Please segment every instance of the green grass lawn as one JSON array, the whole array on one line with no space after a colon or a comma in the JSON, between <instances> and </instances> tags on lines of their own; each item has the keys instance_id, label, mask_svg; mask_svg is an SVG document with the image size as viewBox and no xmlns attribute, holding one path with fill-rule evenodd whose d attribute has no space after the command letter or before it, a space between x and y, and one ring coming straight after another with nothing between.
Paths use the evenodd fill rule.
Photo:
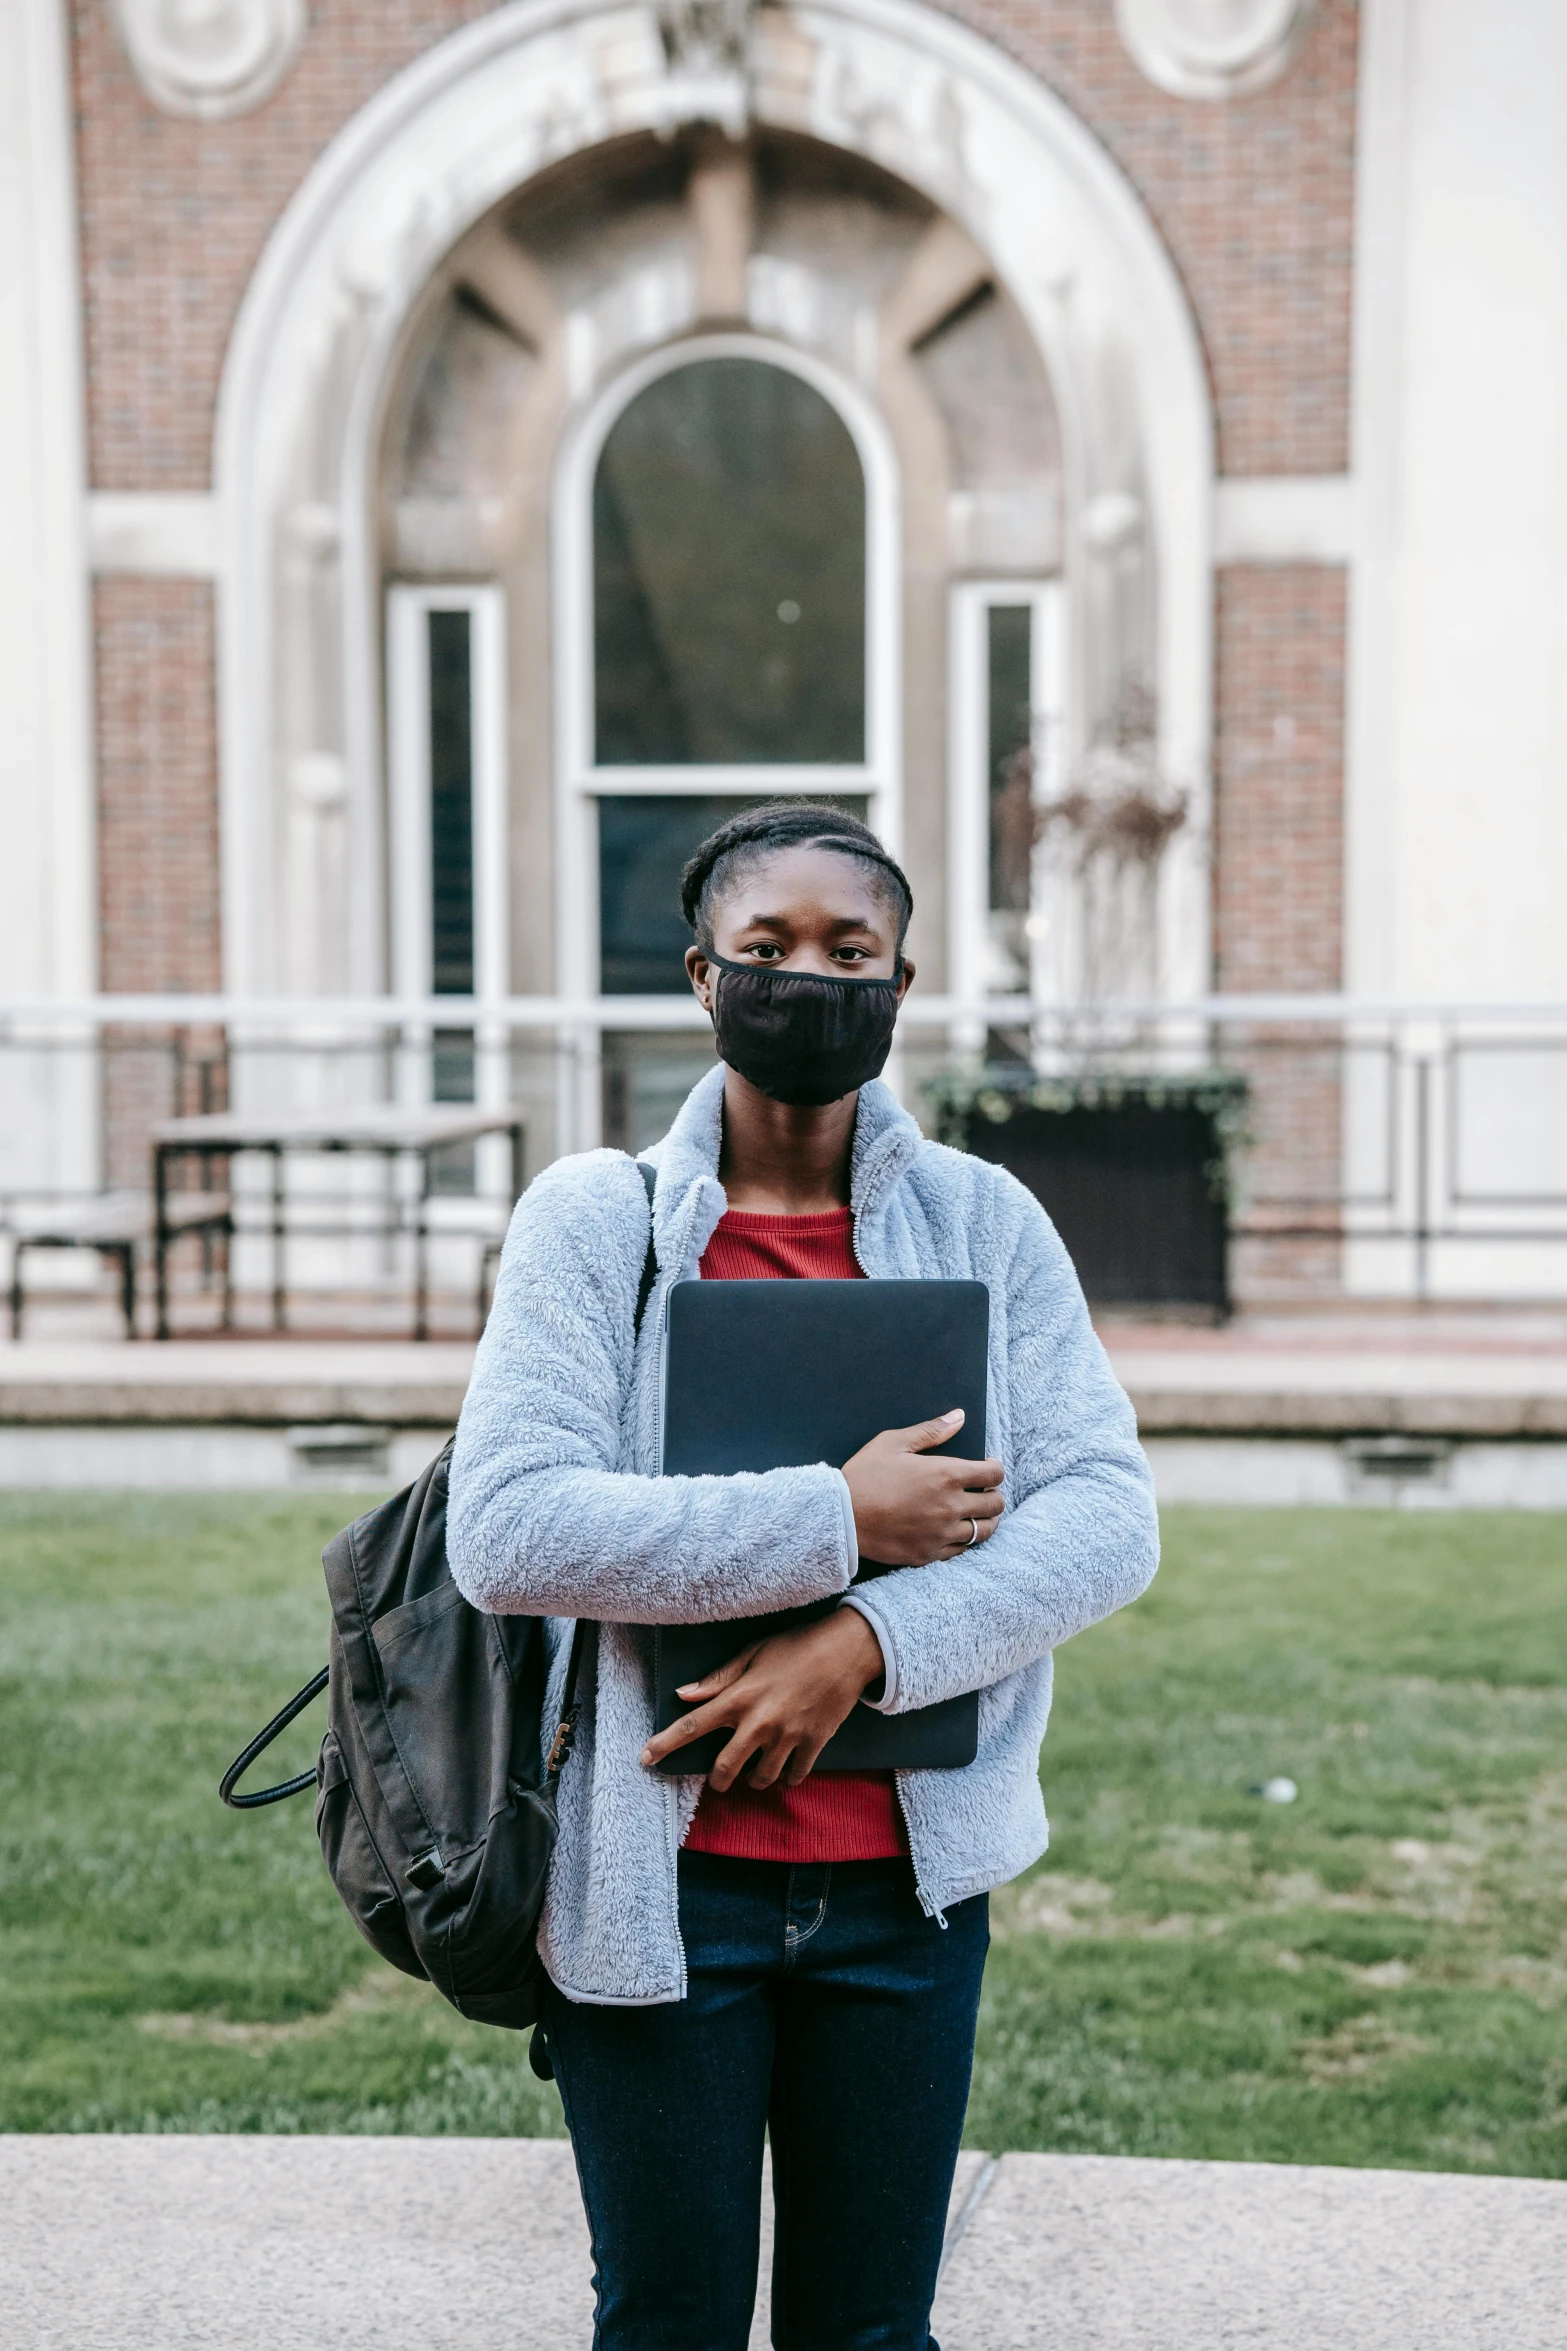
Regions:
<instances>
[{"instance_id":1,"label":"green grass lawn","mask_svg":"<svg viewBox=\"0 0 1567 2351\"><path fill-rule=\"evenodd\" d=\"M1189 1510L1167 1514L1165 1568L1145 1601L1062 1651L1044 1777L1055 1833L1050 1860L999 1897L968 2137L973 2145L1567 2174L1567 1528L1546 1516ZM352 1505L341 1497L10 1497L0 1512L0 2128L559 2132L557 2097L526 2070L524 2038L471 2026L372 1958L341 1913L314 1850L308 1802L241 1817L219 1807L214 1783L233 1750L324 1655L326 1611L315 1556ZM1275 1807L1247 1791L1277 1773L1299 1783L1299 1801ZM312 1724L280 1756L286 1770L310 1760Z\"/></svg>"}]
</instances>

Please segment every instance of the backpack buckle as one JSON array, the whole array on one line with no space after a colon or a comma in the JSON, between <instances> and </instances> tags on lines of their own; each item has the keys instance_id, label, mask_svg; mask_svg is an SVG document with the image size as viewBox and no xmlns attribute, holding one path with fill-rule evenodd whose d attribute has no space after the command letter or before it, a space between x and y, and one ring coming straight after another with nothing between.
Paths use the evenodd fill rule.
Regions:
<instances>
[{"instance_id":1,"label":"backpack buckle","mask_svg":"<svg viewBox=\"0 0 1567 2351\"><path fill-rule=\"evenodd\" d=\"M557 1728L546 1761L546 1772L551 1776L558 1775L573 1748L577 1711L574 1707L570 1713L562 1718Z\"/></svg>"},{"instance_id":2,"label":"backpack buckle","mask_svg":"<svg viewBox=\"0 0 1567 2351\"><path fill-rule=\"evenodd\" d=\"M426 1852L416 1857L405 1872L405 1882L419 1890L430 1890L444 1879L445 1869L439 1849L433 1847Z\"/></svg>"}]
</instances>

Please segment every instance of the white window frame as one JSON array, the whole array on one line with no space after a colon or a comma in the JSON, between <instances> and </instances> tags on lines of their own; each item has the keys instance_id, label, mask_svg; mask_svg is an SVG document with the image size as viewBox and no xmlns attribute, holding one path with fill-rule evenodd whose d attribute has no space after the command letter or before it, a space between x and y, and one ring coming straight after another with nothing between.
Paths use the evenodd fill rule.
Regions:
<instances>
[{"instance_id":1,"label":"white window frame","mask_svg":"<svg viewBox=\"0 0 1567 2351\"><path fill-rule=\"evenodd\" d=\"M601 998L596 802L601 796L864 795L872 829L898 855L902 828L901 529L898 472L890 438L870 402L853 382L817 359L763 334L731 333L693 336L649 355L617 377L585 412L566 445L557 475L553 517L554 548L557 988L568 1001ZM683 367L714 358L737 358L779 367L813 387L841 417L855 445L866 487L865 661L865 759L857 763L597 766L594 761L593 483L604 442L622 413L648 385ZM562 1148L588 1148L600 1139L600 1031L581 1025L563 1059ZM657 1018L679 1000L642 995L611 999L628 1010L627 1027L677 1029L684 1022Z\"/></svg>"},{"instance_id":2,"label":"white window frame","mask_svg":"<svg viewBox=\"0 0 1567 2351\"><path fill-rule=\"evenodd\" d=\"M433 988L430 713L428 616L457 610L469 614L473 887L475 1101L481 1108L502 1108L511 1094L505 1023L484 1024L483 1009L504 1000L510 992L510 911L505 612L504 592L494 584L396 584L387 591L387 743L391 981L396 996L428 1000ZM400 1100L427 1103L432 1095L432 1031L407 1033L396 1076ZM486 1141L479 1149L479 1190L486 1195L497 1189L500 1153ZM465 1026L465 999L453 997L454 1026Z\"/></svg>"},{"instance_id":3,"label":"white window frame","mask_svg":"<svg viewBox=\"0 0 1567 2351\"><path fill-rule=\"evenodd\" d=\"M1065 785L1068 722L1066 584L1059 575L1047 578L964 581L952 589L950 609L949 784L950 990L964 1007L977 1007L985 997L989 930L989 612L996 607L1028 607L1032 613L1030 675L1031 737L1036 754L1032 793L1037 804L1059 796ZM1049 1003L1055 993L1054 945L1047 934L1036 855L1028 920L1030 1000ZM966 1053L983 1051L986 1029L984 1017L970 1009L953 1022L952 1049Z\"/></svg>"}]
</instances>

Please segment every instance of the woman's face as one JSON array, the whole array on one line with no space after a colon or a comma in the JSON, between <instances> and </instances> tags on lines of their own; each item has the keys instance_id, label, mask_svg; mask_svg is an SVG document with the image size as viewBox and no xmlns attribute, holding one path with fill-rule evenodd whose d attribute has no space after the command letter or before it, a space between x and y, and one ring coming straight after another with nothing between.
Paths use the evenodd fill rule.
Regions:
<instances>
[{"instance_id":1,"label":"woman's face","mask_svg":"<svg viewBox=\"0 0 1567 2351\"><path fill-rule=\"evenodd\" d=\"M856 858L810 844L774 850L766 858L746 865L713 910L713 943L717 956L737 964L834 977L892 978L897 965L897 919ZM688 949L685 963L698 999L711 1012L717 975L701 947ZM914 975L914 967L905 957L900 978L900 1001Z\"/></svg>"}]
</instances>

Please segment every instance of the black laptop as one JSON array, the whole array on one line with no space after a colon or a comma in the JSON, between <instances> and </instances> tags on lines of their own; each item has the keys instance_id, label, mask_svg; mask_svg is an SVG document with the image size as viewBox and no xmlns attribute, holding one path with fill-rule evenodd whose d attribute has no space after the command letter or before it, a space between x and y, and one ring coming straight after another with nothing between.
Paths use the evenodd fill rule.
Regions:
<instances>
[{"instance_id":1,"label":"black laptop","mask_svg":"<svg viewBox=\"0 0 1567 2351\"><path fill-rule=\"evenodd\" d=\"M875 1435L962 1407L965 1424L937 1453L979 1460L985 1453L989 1300L985 1284L971 1281L762 1279L682 1282L669 1295L665 1368L663 1471L671 1475L730 1474L823 1462L840 1467ZM829 1741L815 1767L817 1771L954 1768L975 1760L979 1699L971 1693L907 1713L886 1716L859 1705ZM675 1691L720 1666L758 1636L812 1621L840 1604L832 1599L756 1618L658 1627L655 1640L656 1728L663 1730L689 1710ZM720 1730L672 1754L659 1768L668 1773L708 1772L730 1733ZM890 1570L861 1559L859 1581Z\"/></svg>"}]
</instances>

